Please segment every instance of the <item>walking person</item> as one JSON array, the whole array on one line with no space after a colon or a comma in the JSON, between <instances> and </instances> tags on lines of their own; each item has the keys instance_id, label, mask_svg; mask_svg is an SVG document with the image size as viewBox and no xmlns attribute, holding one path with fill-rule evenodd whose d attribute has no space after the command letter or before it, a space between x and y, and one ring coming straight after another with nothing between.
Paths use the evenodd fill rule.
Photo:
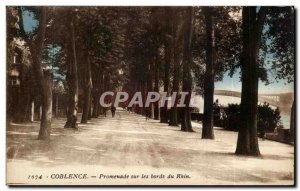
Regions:
<instances>
[{"instance_id":1,"label":"walking person","mask_svg":"<svg viewBox=\"0 0 300 191\"><path fill-rule=\"evenodd\" d=\"M150 116L150 108L148 108L150 107L146 108L146 112L145 117L146 115L146 120L148 120Z\"/></svg>"},{"instance_id":2,"label":"walking person","mask_svg":"<svg viewBox=\"0 0 300 191\"><path fill-rule=\"evenodd\" d=\"M113 104L111 107L112 118L113 116L114 118L115 114L116 108Z\"/></svg>"}]
</instances>

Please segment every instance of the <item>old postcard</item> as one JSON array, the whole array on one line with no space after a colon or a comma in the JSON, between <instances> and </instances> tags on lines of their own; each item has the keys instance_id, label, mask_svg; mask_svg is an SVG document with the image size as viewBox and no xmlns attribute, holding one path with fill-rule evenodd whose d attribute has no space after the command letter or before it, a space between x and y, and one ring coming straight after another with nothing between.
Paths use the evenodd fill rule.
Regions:
<instances>
[{"instance_id":1,"label":"old postcard","mask_svg":"<svg viewBox=\"0 0 300 191\"><path fill-rule=\"evenodd\" d=\"M6 96L7 119L6 136L6 185L121 185L125 186L146 185L189 186L218 185L266 185L293 186L295 182L295 116L295 8L291 6L168 6L10 6L6 6Z\"/></svg>"}]
</instances>

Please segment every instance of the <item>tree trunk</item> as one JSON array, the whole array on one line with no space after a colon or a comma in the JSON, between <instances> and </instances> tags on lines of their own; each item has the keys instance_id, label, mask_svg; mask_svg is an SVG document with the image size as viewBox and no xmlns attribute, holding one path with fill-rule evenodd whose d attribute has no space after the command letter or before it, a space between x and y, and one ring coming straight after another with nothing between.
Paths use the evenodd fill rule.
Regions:
<instances>
[{"instance_id":1,"label":"tree trunk","mask_svg":"<svg viewBox=\"0 0 300 191\"><path fill-rule=\"evenodd\" d=\"M171 107L170 112L170 116L169 125L172 126L176 126L178 125L177 108L178 96L176 96L174 106ZM175 67L175 61L174 64L174 73L173 84L172 93L175 92L177 92L178 95L179 85L179 73L178 69L179 70L178 66L176 66ZM178 61L176 58L177 62L178 62ZM176 57L178 56L173 56ZM177 65L178 63L176 64Z\"/></svg>"},{"instance_id":2,"label":"tree trunk","mask_svg":"<svg viewBox=\"0 0 300 191\"><path fill-rule=\"evenodd\" d=\"M92 116L93 118L97 118L99 115L98 111L99 109L99 101L101 93L103 86L102 88L103 80L103 66L100 62L100 65L97 72L96 71L96 76L94 76L94 83L92 84L95 84L93 92L93 107Z\"/></svg>"},{"instance_id":3,"label":"tree trunk","mask_svg":"<svg viewBox=\"0 0 300 191\"><path fill-rule=\"evenodd\" d=\"M155 61L155 69L154 73L155 71L154 77L155 75L154 88L154 92L159 92L159 57L158 50L157 50ZM159 101L156 101L154 104L154 118L155 120L159 120Z\"/></svg>"},{"instance_id":4,"label":"tree trunk","mask_svg":"<svg viewBox=\"0 0 300 191\"><path fill-rule=\"evenodd\" d=\"M34 122L34 102L32 99L31 103L31 107L30 116L30 121L33 122Z\"/></svg>"},{"instance_id":5,"label":"tree trunk","mask_svg":"<svg viewBox=\"0 0 300 191\"><path fill-rule=\"evenodd\" d=\"M243 26L242 24L243 32L243 42L242 61L241 59L242 67L242 82L241 105L241 125L239 129L238 139L236 151L236 154L247 155L259 156L260 154L258 143L257 132L257 114L258 110L257 106L258 98L258 72L259 74L258 65L258 54L260 46L261 39L261 35L265 19L266 13L266 7L261 7L257 15L256 11L256 7L243 7Z\"/></svg>"},{"instance_id":6,"label":"tree trunk","mask_svg":"<svg viewBox=\"0 0 300 191\"><path fill-rule=\"evenodd\" d=\"M26 102L25 109L24 118L25 116L24 121L31 121L31 115L32 101L30 97L32 97L27 93L23 96L26 97Z\"/></svg>"},{"instance_id":7,"label":"tree trunk","mask_svg":"<svg viewBox=\"0 0 300 191\"><path fill-rule=\"evenodd\" d=\"M145 103L146 87L146 82L143 78L141 81L141 91L142 95L143 103ZM143 107L141 109L141 114L146 116L147 114L147 108L145 108L145 104L143 104Z\"/></svg>"},{"instance_id":8,"label":"tree trunk","mask_svg":"<svg viewBox=\"0 0 300 191\"><path fill-rule=\"evenodd\" d=\"M39 113L38 119L41 120L42 116L42 103L39 108L38 115Z\"/></svg>"},{"instance_id":9,"label":"tree trunk","mask_svg":"<svg viewBox=\"0 0 300 191\"><path fill-rule=\"evenodd\" d=\"M173 48L172 46L173 50L174 69L173 76L172 89L171 93L177 92L178 95L179 87L179 74L180 54L180 49L181 41L179 40L180 32L177 30L178 26L178 22L177 24L178 19L176 14L173 10L172 13L173 22L172 24L174 29L173 32ZM178 96L177 95L174 102L174 106L171 106L170 113L169 117L170 117L169 121L169 125L172 126L177 126L178 124L177 105L178 100Z\"/></svg>"},{"instance_id":10,"label":"tree trunk","mask_svg":"<svg viewBox=\"0 0 300 191\"><path fill-rule=\"evenodd\" d=\"M28 41L29 46L32 58L32 64L35 78L37 82L38 86L41 91L42 107L42 113L39 134L38 139L42 140L46 140L50 139L50 133L52 114L52 75L50 71L43 71L42 64L42 54L44 46L44 42L46 29L47 19L47 7L40 7L39 20L39 26L36 38L33 41L29 40Z\"/></svg>"},{"instance_id":11,"label":"tree trunk","mask_svg":"<svg viewBox=\"0 0 300 191\"><path fill-rule=\"evenodd\" d=\"M294 100L291 108L290 126L290 139L293 143L294 141L294 137L295 139L294 135L295 131L295 115Z\"/></svg>"},{"instance_id":12,"label":"tree trunk","mask_svg":"<svg viewBox=\"0 0 300 191\"><path fill-rule=\"evenodd\" d=\"M102 84L101 82L100 94L97 96L99 97L98 100L99 100L100 96L101 93L103 92L110 91L110 80L111 78L109 73L105 72L104 71L103 79L101 80ZM99 104L99 102L98 103L98 115L100 114L104 114L106 118L106 115L107 117L106 113L109 108L108 107L104 107ZM105 102L108 103L112 103L112 98L110 97L106 97L106 98Z\"/></svg>"},{"instance_id":13,"label":"tree trunk","mask_svg":"<svg viewBox=\"0 0 300 191\"><path fill-rule=\"evenodd\" d=\"M166 14L166 18L167 34L168 36L165 42L165 55L164 62L165 60L164 69L164 92L167 92L167 96L169 96L170 70L171 61L172 51L172 39L170 38L172 34L172 26L170 21L171 19L172 12L170 7L167 7L165 12ZM168 101L166 101L164 105L161 107L160 118L160 122L163 123L168 123L167 109L168 107Z\"/></svg>"},{"instance_id":14,"label":"tree trunk","mask_svg":"<svg viewBox=\"0 0 300 191\"><path fill-rule=\"evenodd\" d=\"M86 87L85 88L84 102L83 111L81 122L82 123L87 123L88 118L90 109L90 101L92 85L91 73L91 69L90 62L89 53L87 53L87 63L85 77L86 77L85 82Z\"/></svg>"},{"instance_id":15,"label":"tree trunk","mask_svg":"<svg viewBox=\"0 0 300 191\"><path fill-rule=\"evenodd\" d=\"M57 117L58 117L58 97L59 97L58 93L56 93L55 98L55 104L54 113L55 111L54 116Z\"/></svg>"},{"instance_id":16,"label":"tree trunk","mask_svg":"<svg viewBox=\"0 0 300 191\"><path fill-rule=\"evenodd\" d=\"M192 87L191 68L191 58L192 60L191 49L192 33L193 27L193 7L188 7L186 10L186 16L184 36L184 42L183 63L183 84L182 91L184 92L188 92L188 94L185 98L184 102L186 107L182 108L181 117L181 130L184 131L193 132L191 121L191 116L189 104L190 103Z\"/></svg>"},{"instance_id":17,"label":"tree trunk","mask_svg":"<svg viewBox=\"0 0 300 191\"><path fill-rule=\"evenodd\" d=\"M90 92L90 103L88 115L88 120L91 120L92 116L92 98L91 100L92 95Z\"/></svg>"},{"instance_id":18,"label":"tree trunk","mask_svg":"<svg viewBox=\"0 0 300 191\"><path fill-rule=\"evenodd\" d=\"M49 71L45 71L44 74L43 86L42 99L42 108L41 125L39 133L39 139L45 140L50 138L50 132L52 116L52 89L53 85L52 78L52 73Z\"/></svg>"},{"instance_id":19,"label":"tree trunk","mask_svg":"<svg viewBox=\"0 0 300 191\"><path fill-rule=\"evenodd\" d=\"M97 93L95 89L94 91L96 92L93 92L93 107L92 114L92 118L97 118L98 114L98 104L99 106L98 92Z\"/></svg>"},{"instance_id":20,"label":"tree trunk","mask_svg":"<svg viewBox=\"0 0 300 191\"><path fill-rule=\"evenodd\" d=\"M206 28L206 67L204 83L204 107L203 122L202 135L202 139L214 139L213 122L213 110L214 88L214 75L215 49L215 42L213 17L212 8L210 7L205 7L204 9Z\"/></svg>"},{"instance_id":21,"label":"tree trunk","mask_svg":"<svg viewBox=\"0 0 300 191\"><path fill-rule=\"evenodd\" d=\"M148 63L148 67L147 82L147 92L152 92L153 90L153 86L152 75L153 65L152 67L153 63L152 64L153 60L154 59L150 59ZM153 113L152 106L153 105L151 102L148 108L146 108L147 113L146 111L146 113L147 117L152 118L152 111Z\"/></svg>"},{"instance_id":22,"label":"tree trunk","mask_svg":"<svg viewBox=\"0 0 300 191\"><path fill-rule=\"evenodd\" d=\"M73 15L70 20L70 35L71 33L70 43L71 47L69 49L69 60L70 60L68 83L69 81L69 103L68 108L67 121L65 125L65 128L78 128L77 123L78 102L78 83L77 62L76 54L75 33L74 24Z\"/></svg>"}]
</instances>

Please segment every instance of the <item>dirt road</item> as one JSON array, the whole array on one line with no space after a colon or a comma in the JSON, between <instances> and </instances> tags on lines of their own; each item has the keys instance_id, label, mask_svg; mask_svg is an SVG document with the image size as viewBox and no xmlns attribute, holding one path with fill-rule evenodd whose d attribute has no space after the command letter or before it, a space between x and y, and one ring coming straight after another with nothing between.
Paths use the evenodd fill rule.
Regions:
<instances>
[{"instance_id":1,"label":"dirt road","mask_svg":"<svg viewBox=\"0 0 300 191\"><path fill-rule=\"evenodd\" d=\"M39 123L17 124L10 124L7 130L7 165L8 171L7 182L21 184L28 182L32 184L97 184L101 185L108 184L166 184L170 185L183 184L209 185L214 184L228 184L232 185L245 184L293 184L294 178L294 147L284 144L265 140L259 142L262 158L234 156L237 137L237 133L215 128L215 140L201 140L201 125L193 122L195 133L181 132L179 127L171 127L154 120L147 120L142 116L128 113L118 109L115 118L108 114L106 118L93 119L86 125L79 124L79 130L63 129L65 119L53 119L51 141L36 141ZM59 178L61 174L79 174L88 174L86 179ZM42 175L41 179L32 179L29 175ZM113 175L128 175L130 178L117 178Z\"/></svg>"}]
</instances>

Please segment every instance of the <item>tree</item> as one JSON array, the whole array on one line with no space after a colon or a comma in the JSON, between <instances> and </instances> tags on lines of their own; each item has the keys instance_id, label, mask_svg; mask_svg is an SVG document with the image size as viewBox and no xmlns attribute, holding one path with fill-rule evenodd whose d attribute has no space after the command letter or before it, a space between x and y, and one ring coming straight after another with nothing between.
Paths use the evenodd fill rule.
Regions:
<instances>
[{"instance_id":1,"label":"tree","mask_svg":"<svg viewBox=\"0 0 300 191\"><path fill-rule=\"evenodd\" d=\"M252 155L256 156L260 155L258 144L257 131L257 116L258 90L259 70L258 63L259 50L261 43L262 32L266 16L267 11L267 7L260 7L257 13L257 7L243 7L242 18L243 22L242 26L243 32L243 48L241 61L242 65L242 82L241 105L241 125L239 129L238 139L236 151L236 154L248 155Z\"/></svg>"},{"instance_id":2,"label":"tree","mask_svg":"<svg viewBox=\"0 0 300 191\"><path fill-rule=\"evenodd\" d=\"M204 10L206 29L206 66L204 84L204 112L203 119L202 138L205 139L214 139L213 125L213 108L214 88L214 84L215 74L214 70L215 56L215 39L214 35L215 35L214 29L213 8L209 7L205 7Z\"/></svg>"},{"instance_id":3,"label":"tree","mask_svg":"<svg viewBox=\"0 0 300 191\"><path fill-rule=\"evenodd\" d=\"M42 7L30 9L34 13L37 18L38 22L38 28L35 35L27 35L24 29L24 26L22 14L22 8L19 6L20 25L21 31L25 40L28 44L31 53L32 59L32 64L35 78L39 88L41 92L42 106L42 113L39 134L38 139L45 140L50 139L50 134L52 115L52 75L51 70L43 69L42 64L42 58L44 46L45 37L47 21L47 7Z\"/></svg>"},{"instance_id":4,"label":"tree","mask_svg":"<svg viewBox=\"0 0 300 191\"><path fill-rule=\"evenodd\" d=\"M295 113L294 100L291 108L290 126L290 137L291 141L295 142L294 138L295 140Z\"/></svg>"},{"instance_id":5,"label":"tree","mask_svg":"<svg viewBox=\"0 0 300 191\"><path fill-rule=\"evenodd\" d=\"M162 36L162 27L163 23L158 19L163 15L163 13L161 8L155 8L151 10L151 15L150 19L151 23L151 32L153 47L153 56L155 61L154 68L154 86L153 90L156 92L159 92L159 86L161 61L160 48L162 44L163 39ZM154 118L155 120L159 120L159 114L160 116L159 109L159 101L155 101L153 105L154 109Z\"/></svg>"},{"instance_id":6,"label":"tree","mask_svg":"<svg viewBox=\"0 0 300 191\"><path fill-rule=\"evenodd\" d=\"M193 7L190 7L186 8L186 16L184 30L184 35L183 39L184 39L183 60L183 80L182 91L184 92L188 92L188 94L185 99L185 106L182 110L181 125L181 130L183 131L187 131L191 132L193 131L191 121L191 110L189 106L189 105L191 98L192 87L191 68L192 59L191 50L191 45L193 26L193 16L194 12Z\"/></svg>"},{"instance_id":7,"label":"tree","mask_svg":"<svg viewBox=\"0 0 300 191\"><path fill-rule=\"evenodd\" d=\"M99 114L99 101L101 92L103 89L103 68L104 68L102 63L100 63L98 67L94 66L96 68L91 71L95 71L91 73L93 74L94 72L94 77L92 79L92 83L94 84L92 92L93 96L93 109L92 116L93 118L97 118Z\"/></svg>"},{"instance_id":8,"label":"tree","mask_svg":"<svg viewBox=\"0 0 300 191\"><path fill-rule=\"evenodd\" d=\"M171 93L179 93L180 71L181 52L182 48L182 38L183 20L181 16L182 10L184 8L174 8L172 16L172 20L173 32L172 36L173 40L173 48L172 46L173 52L173 76L172 89ZM177 110L178 96L176 96L174 102L174 106L172 106L170 110L170 114L169 125L172 126L177 126L178 124L178 115Z\"/></svg>"},{"instance_id":9,"label":"tree","mask_svg":"<svg viewBox=\"0 0 300 191\"><path fill-rule=\"evenodd\" d=\"M160 61L159 49L157 49L155 58L154 75L154 86L153 90L156 92L159 92L159 83ZM155 101L157 102L154 102L154 118L155 120L159 120L159 101Z\"/></svg>"},{"instance_id":10,"label":"tree","mask_svg":"<svg viewBox=\"0 0 300 191\"><path fill-rule=\"evenodd\" d=\"M77 123L78 102L78 80L77 65L76 46L74 20L73 12L74 11L70 10L69 21L70 36L69 40L68 49L68 63L69 65L67 77L68 82L69 94L69 103L67 113L67 121L65 125L65 128L78 128Z\"/></svg>"},{"instance_id":11,"label":"tree","mask_svg":"<svg viewBox=\"0 0 300 191\"><path fill-rule=\"evenodd\" d=\"M83 111L82 116L81 123L87 123L91 106L90 107L91 102L91 98L92 82L91 70L90 55L88 51L87 51L86 55L87 59L87 66L85 68L85 87L84 103L83 107Z\"/></svg>"},{"instance_id":12,"label":"tree","mask_svg":"<svg viewBox=\"0 0 300 191\"><path fill-rule=\"evenodd\" d=\"M264 33L264 39L272 39L268 45L266 51L273 55L273 59L270 64L272 69L276 75L275 78L278 80L286 80L288 84L294 82L295 78L295 27L294 23L295 19L294 7L285 7L270 7L269 10L270 10L267 16L266 21L268 24L269 30ZM290 128L291 138L293 141L294 137L295 120L294 115L295 111L294 102L294 98L291 108Z\"/></svg>"},{"instance_id":13,"label":"tree","mask_svg":"<svg viewBox=\"0 0 300 191\"><path fill-rule=\"evenodd\" d=\"M164 86L164 92L167 92L168 97L169 96L170 76L170 68L172 57L172 25L171 21L172 15L172 8L168 7L167 7L165 9L165 32L166 30L164 45L165 49L164 50L164 80L163 78ZM168 118L167 111L168 101L167 101L164 103L166 104L161 107L160 118L160 122L163 123L168 123Z\"/></svg>"},{"instance_id":14,"label":"tree","mask_svg":"<svg viewBox=\"0 0 300 191\"><path fill-rule=\"evenodd\" d=\"M214 137L213 128L214 124L213 119L214 83L223 79L223 75L227 72L232 75L237 67L239 67L239 63L241 48L240 27L242 22L234 15L238 15L241 7L195 7L195 22L193 39L192 44L192 52L193 62L192 69L194 76L194 81L198 89L197 93L202 94L204 98L204 110L203 125L202 138L207 138L211 139Z\"/></svg>"}]
</instances>

